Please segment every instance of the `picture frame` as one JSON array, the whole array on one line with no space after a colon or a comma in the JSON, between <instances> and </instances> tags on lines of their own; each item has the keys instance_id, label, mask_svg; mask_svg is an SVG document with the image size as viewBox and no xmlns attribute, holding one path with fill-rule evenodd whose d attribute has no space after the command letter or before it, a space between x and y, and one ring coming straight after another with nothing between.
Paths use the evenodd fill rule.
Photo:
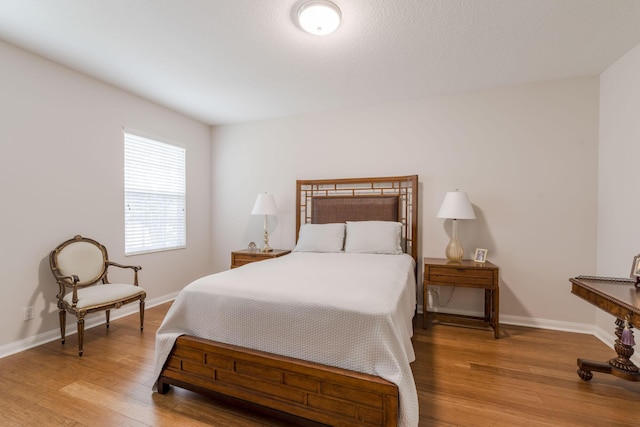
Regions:
<instances>
[{"instance_id":1,"label":"picture frame","mask_svg":"<svg viewBox=\"0 0 640 427\"><path fill-rule=\"evenodd\" d=\"M637 285L640 281L640 254L639 254L634 257L631 269L630 276L631 278L636 280Z\"/></svg>"},{"instance_id":2,"label":"picture frame","mask_svg":"<svg viewBox=\"0 0 640 427\"><path fill-rule=\"evenodd\" d=\"M488 250L483 248L476 248L474 257L474 261L479 263L483 263L486 262Z\"/></svg>"}]
</instances>

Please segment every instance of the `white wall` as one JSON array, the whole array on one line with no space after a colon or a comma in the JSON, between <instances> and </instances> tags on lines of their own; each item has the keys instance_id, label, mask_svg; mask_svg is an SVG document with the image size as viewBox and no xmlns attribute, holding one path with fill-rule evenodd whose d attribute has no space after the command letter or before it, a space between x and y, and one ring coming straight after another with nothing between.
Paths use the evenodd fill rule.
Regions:
<instances>
[{"instance_id":1,"label":"white wall","mask_svg":"<svg viewBox=\"0 0 640 427\"><path fill-rule=\"evenodd\" d=\"M640 252L640 229L636 226L640 210L640 198L637 197L640 180L640 122L638 114L640 110L640 45L638 45L600 75L600 129L598 203L598 242L597 257L598 273L604 276L629 277L633 258ZM597 324L600 333L613 335L614 318L598 310Z\"/></svg>"},{"instance_id":2,"label":"white wall","mask_svg":"<svg viewBox=\"0 0 640 427\"><path fill-rule=\"evenodd\" d=\"M476 92L257 122L215 127L212 136L212 158L213 246L216 272L229 267L229 252L261 239L262 219L249 215L257 194L266 190L275 194L280 212L272 225L271 246L290 249L295 244L295 179L302 179L419 174L421 256L443 256L451 225L435 217L446 190L467 190L479 219L461 223L460 234L468 258L477 246L489 249L489 259L501 267L501 315L503 321L564 329L588 329L594 322L595 311L570 294L568 278L580 274L595 274L598 113L598 81L597 77L509 87ZM457 289L447 309L459 312L481 312L483 298L477 291ZM449 289L441 289L441 299L447 300Z\"/></svg>"},{"instance_id":3,"label":"white wall","mask_svg":"<svg viewBox=\"0 0 640 427\"><path fill-rule=\"evenodd\" d=\"M0 42L0 141L4 150L0 162L0 187L2 194L1 297L12 304L0 312L0 355L19 347L58 336L56 288L48 268L47 253L61 241L80 233L103 241L113 259L142 265L141 280L152 302L167 299L196 277L228 268L231 250L242 248L251 240L261 242L262 218L249 215L257 194L265 190L275 193L281 211L272 224L272 247L292 248L294 244L295 179L420 174L420 256L443 256L451 225L435 217L445 192L457 188L469 193L479 219L462 223L460 229L468 257L476 246L489 248L489 259L501 267L501 309L502 321L578 330L594 323L595 310L569 294L569 276L595 273L598 112L598 79L594 77L497 89L213 128L210 141L210 127L6 44ZM188 249L125 258L123 254L122 127L129 127L186 145L188 160ZM480 312L482 296L458 289L446 309L461 312ZM35 306L35 320L22 322L22 307ZM440 290L445 300L449 290Z\"/></svg>"},{"instance_id":4,"label":"white wall","mask_svg":"<svg viewBox=\"0 0 640 427\"><path fill-rule=\"evenodd\" d=\"M141 265L140 280L148 295L148 305L163 300L180 290L187 282L211 271L210 216L210 127L4 43L0 42L0 139L3 148L0 158L0 193L2 197L0 263L2 309L0 313L0 355L21 347L59 336L56 300L57 287L48 266L48 253L59 243L78 234L94 238L106 245L111 259L124 263ZM187 148L187 249L124 258L123 179L123 127L134 128L181 144ZM34 305L35 319L23 322L22 308ZM75 330L75 317L69 316L70 331ZM104 314L96 315L88 321L102 321ZM113 319L127 309L112 312ZM66 345L77 345L74 338Z\"/></svg>"}]
</instances>

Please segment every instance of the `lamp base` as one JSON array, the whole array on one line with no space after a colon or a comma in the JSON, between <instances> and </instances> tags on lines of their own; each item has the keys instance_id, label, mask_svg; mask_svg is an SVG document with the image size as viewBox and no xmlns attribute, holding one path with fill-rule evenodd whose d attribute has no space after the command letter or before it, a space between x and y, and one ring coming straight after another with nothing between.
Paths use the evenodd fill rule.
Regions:
<instances>
[{"instance_id":1,"label":"lamp base","mask_svg":"<svg viewBox=\"0 0 640 427\"><path fill-rule=\"evenodd\" d=\"M264 244L262 250L261 248L261 252L265 253L267 252L271 252L274 250L270 247L269 242L268 226L267 219L267 215L265 215L264 228Z\"/></svg>"},{"instance_id":2,"label":"lamp base","mask_svg":"<svg viewBox=\"0 0 640 427\"><path fill-rule=\"evenodd\" d=\"M446 249L445 255L448 260L458 262L462 260L464 256L464 250L462 245L458 239L457 226L457 220L453 218L453 225L451 239Z\"/></svg>"},{"instance_id":3,"label":"lamp base","mask_svg":"<svg viewBox=\"0 0 640 427\"><path fill-rule=\"evenodd\" d=\"M459 242L455 242L452 240L449 244L446 249L446 258L451 261L455 261L458 262L462 260L464 255L464 250L462 246L461 246Z\"/></svg>"}]
</instances>

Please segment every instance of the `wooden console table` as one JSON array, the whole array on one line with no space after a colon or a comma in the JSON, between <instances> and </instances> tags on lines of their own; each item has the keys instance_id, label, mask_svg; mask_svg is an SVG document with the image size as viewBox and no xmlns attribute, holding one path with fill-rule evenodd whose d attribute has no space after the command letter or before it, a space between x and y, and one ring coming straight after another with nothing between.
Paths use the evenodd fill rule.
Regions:
<instances>
[{"instance_id":1,"label":"wooden console table","mask_svg":"<svg viewBox=\"0 0 640 427\"><path fill-rule=\"evenodd\" d=\"M633 347L634 343L632 327L640 328L640 288L634 287L634 281L626 279L596 278L596 277L579 276L570 280L572 287L572 293L584 299L592 304L617 318L615 322L616 326L615 333L617 338L614 347L618 356L605 363L589 361L577 358L578 374L585 382L591 380L593 376L592 372L598 372L610 374L631 381L640 381L640 370L630 359L634 352ZM630 328L625 332L625 327Z\"/></svg>"}]
</instances>

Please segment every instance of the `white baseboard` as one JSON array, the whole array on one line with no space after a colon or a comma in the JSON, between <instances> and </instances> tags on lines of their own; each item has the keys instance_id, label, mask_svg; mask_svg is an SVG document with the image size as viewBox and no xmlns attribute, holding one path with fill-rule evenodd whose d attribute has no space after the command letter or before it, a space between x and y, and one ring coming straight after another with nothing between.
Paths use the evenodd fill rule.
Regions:
<instances>
[{"instance_id":1,"label":"white baseboard","mask_svg":"<svg viewBox=\"0 0 640 427\"><path fill-rule=\"evenodd\" d=\"M595 327L592 325L588 325L580 323L567 322L516 316L500 315L499 323L504 324L537 328L562 331L589 334L595 334ZM455 310L447 309L446 312L448 313L478 317L483 316L483 313L460 310ZM423 308L420 304L418 308L418 313L424 313ZM436 307L432 312L437 312L441 310Z\"/></svg>"},{"instance_id":2,"label":"white baseboard","mask_svg":"<svg viewBox=\"0 0 640 427\"><path fill-rule=\"evenodd\" d=\"M60 339L60 331L58 327L57 329L41 333L37 335L5 345L0 347L0 358L2 358L28 349ZM139 312L139 304L129 304L119 309L112 310L110 318L111 321ZM174 300L179 292L145 301L145 308L150 308ZM104 315L90 318L85 321L85 330L107 323L106 322ZM65 334L67 337L77 333L77 324L75 321L66 326ZM76 319L71 315L66 317Z\"/></svg>"},{"instance_id":3,"label":"white baseboard","mask_svg":"<svg viewBox=\"0 0 640 427\"><path fill-rule=\"evenodd\" d=\"M501 324L520 326L544 329L593 335L613 350L616 338L612 324L612 330L607 331L594 325L590 325L579 323L549 320L515 316L501 315L499 320ZM451 313L458 314L476 316L482 316L484 313L470 312L463 312L459 310L452 310ZM636 365L640 366L640 353L636 353L630 358ZM418 312L423 313L422 306L418 306ZM588 354L583 355L575 355L588 358ZM615 353L611 355L614 357Z\"/></svg>"},{"instance_id":4,"label":"white baseboard","mask_svg":"<svg viewBox=\"0 0 640 427\"><path fill-rule=\"evenodd\" d=\"M560 321L522 317L517 316L501 315L500 318L500 323L504 324L528 327L577 333L588 334L594 335L595 327L591 325L580 323Z\"/></svg>"}]
</instances>

